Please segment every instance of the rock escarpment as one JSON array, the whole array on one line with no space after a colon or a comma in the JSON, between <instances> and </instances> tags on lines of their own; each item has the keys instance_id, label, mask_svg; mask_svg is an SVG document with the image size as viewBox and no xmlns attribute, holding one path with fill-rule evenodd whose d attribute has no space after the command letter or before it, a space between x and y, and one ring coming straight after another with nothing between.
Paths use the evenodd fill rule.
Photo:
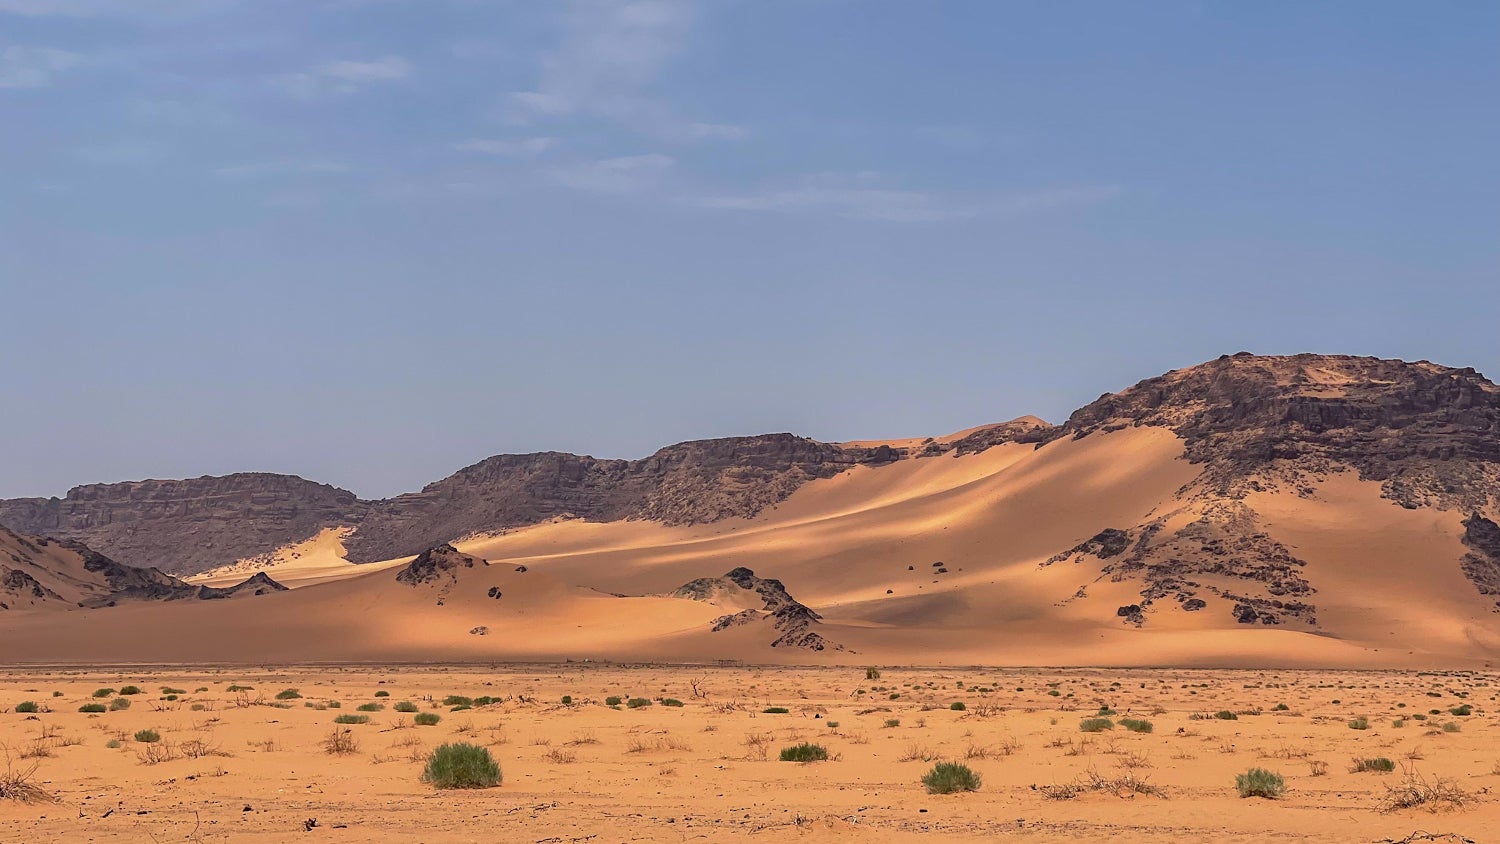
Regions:
<instances>
[{"instance_id":1,"label":"rock escarpment","mask_svg":"<svg viewBox=\"0 0 1500 844\"><path fill-rule=\"evenodd\" d=\"M732 598L741 593L750 593L758 597L763 606L721 616L712 623L711 630L717 632L750 624L769 624L778 635L769 644L773 647L786 647L817 651L832 649L842 651L845 647L829 642L812 628L821 623L822 616L793 598L780 580L758 578L751 569L738 567L717 578L701 578L683 585L672 593L672 597L711 602Z\"/></svg>"}]
</instances>

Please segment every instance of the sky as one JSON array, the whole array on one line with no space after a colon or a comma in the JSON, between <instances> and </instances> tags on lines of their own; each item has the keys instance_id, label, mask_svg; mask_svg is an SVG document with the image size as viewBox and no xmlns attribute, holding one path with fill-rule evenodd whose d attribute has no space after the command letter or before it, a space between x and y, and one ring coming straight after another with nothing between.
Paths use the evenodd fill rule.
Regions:
<instances>
[{"instance_id":1,"label":"sky","mask_svg":"<svg viewBox=\"0 0 1500 844\"><path fill-rule=\"evenodd\" d=\"M259 471L290 472L375 497L410 491L494 453L554 450L633 459L680 440L784 430L827 440L938 434L1031 413L1056 422L1104 392L1227 353L1331 352L1432 360L1500 376L1500 4L1488 2L1019 2L956 0L0 0L0 497L61 495L78 483Z\"/></svg>"}]
</instances>

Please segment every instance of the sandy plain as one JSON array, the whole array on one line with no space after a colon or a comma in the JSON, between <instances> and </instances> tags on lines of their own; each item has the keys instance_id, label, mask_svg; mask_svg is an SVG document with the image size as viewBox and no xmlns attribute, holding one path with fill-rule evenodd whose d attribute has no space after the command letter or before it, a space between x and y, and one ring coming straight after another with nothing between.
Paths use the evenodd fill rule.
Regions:
<instances>
[{"instance_id":1,"label":"sandy plain","mask_svg":"<svg viewBox=\"0 0 1500 844\"><path fill-rule=\"evenodd\" d=\"M576 664L508 666L396 666L29 668L0 670L0 772L27 772L49 798L35 803L0 798L0 840L11 842L315 842L948 841L1487 841L1500 837L1500 726L1497 675L1484 672L1416 672L1118 669L883 668L877 680L858 667L644 666ZM452 740L488 746L504 771L503 785L481 791L438 791L420 781L427 751ZM984 778L978 792L928 795L919 779L938 759L964 762ZM1279 772L1288 789L1280 800L1239 797L1234 777L1254 766ZM1463 801L1390 809L1391 790L1417 782L1452 787ZM804 740L827 747L831 761L803 764L777 761L780 749ZM441 717L435 726L417 726L393 705L406 700ZM450 695L499 698L500 702L456 712L442 701ZM1392 772L1352 772L1352 759L1392 759ZM1105 707L1115 728L1087 734L1079 726ZM358 750L329 754L324 741L345 729ZM81 705L127 699L129 707L83 714ZM606 706L609 696L653 700L640 708ZM1151 733L1132 732L1117 723L1126 717L1150 721ZM370 723L338 727L338 715L368 715ZM136 741L139 730L158 731L160 742ZM16 711L27 700L42 712Z\"/></svg>"}]
</instances>

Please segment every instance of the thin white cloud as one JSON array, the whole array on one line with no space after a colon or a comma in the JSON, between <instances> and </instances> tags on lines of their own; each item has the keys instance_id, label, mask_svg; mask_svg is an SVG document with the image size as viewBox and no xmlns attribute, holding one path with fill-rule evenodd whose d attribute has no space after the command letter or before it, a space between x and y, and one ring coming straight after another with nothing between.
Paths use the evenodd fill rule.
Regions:
<instances>
[{"instance_id":1,"label":"thin white cloud","mask_svg":"<svg viewBox=\"0 0 1500 844\"><path fill-rule=\"evenodd\" d=\"M656 185L664 174L675 166L675 159L669 156L656 153L596 160L554 170L549 174L557 184L577 190L606 193L626 193L639 191Z\"/></svg>"},{"instance_id":2,"label":"thin white cloud","mask_svg":"<svg viewBox=\"0 0 1500 844\"><path fill-rule=\"evenodd\" d=\"M831 173L809 177L796 186L753 193L698 197L689 201L703 207L732 210L830 216L874 221L920 223L990 216L1018 216L1066 207L1093 205L1107 200L1120 193L1117 186L1071 187L975 196L879 187L877 174L863 172L842 177Z\"/></svg>"},{"instance_id":3,"label":"thin white cloud","mask_svg":"<svg viewBox=\"0 0 1500 844\"><path fill-rule=\"evenodd\" d=\"M492 139L470 138L452 145L455 150L501 156L512 156L533 155L541 153L556 146L558 139L551 137L531 137L519 139Z\"/></svg>"},{"instance_id":4,"label":"thin white cloud","mask_svg":"<svg viewBox=\"0 0 1500 844\"><path fill-rule=\"evenodd\" d=\"M53 48L21 46L0 47L0 89L20 89L49 87L57 74L77 65L82 60L78 54Z\"/></svg>"},{"instance_id":5,"label":"thin white cloud","mask_svg":"<svg viewBox=\"0 0 1500 844\"><path fill-rule=\"evenodd\" d=\"M297 99L312 100L327 94L351 94L372 83L390 82L407 78L414 71L410 62L400 56L386 56L372 61L339 60L326 63L307 71L274 76L270 81L272 85Z\"/></svg>"},{"instance_id":6,"label":"thin white cloud","mask_svg":"<svg viewBox=\"0 0 1500 844\"><path fill-rule=\"evenodd\" d=\"M636 132L674 141L741 138L745 129L730 124L694 121L683 118L648 92L689 39L695 18L695 6L686 0L574 0L565 19L563 42L542 57L536 88L510 92L508 119L522 126L565 116L582 116L616 124Z\"/></svg>"}]
</instances>

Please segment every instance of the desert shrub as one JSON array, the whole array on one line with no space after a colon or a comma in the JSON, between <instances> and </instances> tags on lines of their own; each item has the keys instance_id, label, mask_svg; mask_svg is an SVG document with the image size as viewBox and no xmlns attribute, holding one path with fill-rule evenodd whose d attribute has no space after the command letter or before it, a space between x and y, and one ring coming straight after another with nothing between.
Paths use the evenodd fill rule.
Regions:
<instances>
[{"instance_id":1,"label":"desert shrub","mask_svg":"<svg viewBox=\"0 0 1500 844\"><path fill-rule=\"evenodd\" d=\"M1421 807L1433 811L1443 808L1458 809L1473 800L1473 796L1464 790L1455 782L1441 778L1430 781L1413 770L1408 770L1399 785L1387 786L1387 792L1380 802L1382 812L1388 812Z\"/></svg>"},{"instance_id":2,"label":"desert shrub","mask_svg":"<svg viewBox=\"0 0 1500 844\"><path fill-rule=\"evenodd\" d=\"M648 707L653 705L651 700L644 698L630 698L626 703L627 708L634 709Z\"/></svg>"},{"instance_id":3,"label":"desert shrub","mask_svg":"<svg viewBox=\"0 0 1500 844\"><path fill-rule=\"evenodd\" d=\"M40 711L39 705L33 701L25 701L18 703L13 710L18 713L36 713Z\"/></svg>"},{"instance_id":4,"label":"desert shrub","mask_svg":"<svg viewBox=\"0 0 1500 844\"><path fill-rule=\"evenodd\" d=\"M134 733L133 737L136 742L145 743L155 743L161 741L161 736L157 731L150 729L143 729Z\"/></svg>"},{"instance_id":5,"label":"desert shrub","mask_svg":"<svg viewBox=\"0 0 1500 844\"><path fill-rule=\"evenodd\" d=\"M1149 720L1129 718L1124 718L1119 721L1119 725L1132 732L1139 733L1151 733L1153 730L1153 724Z\"/></svg>"},{"instance_id":6,"label":"desert shrub","mask_svg":"<svg viewBox=\"0 0 1500 844\"><path fill-rule=\"evenodd\" d=\"M35 776L39 763L35 762L19 767L15 767L6 753L3 767L0 767L0 801L14 801L22 803L36 803L53 801L53 796L35 783Z\"/></svg>"},{"instance_id":7,"label":"desert shrub","mask_svg":"<svg viewBox=\"0 0 1500 844\"><path fill-rule=\"evenodd\" d=\"M1083 719L1080 723L1080 730L1084 732L1095 733L1114 729L1114 723L1110 718L1101 717Z\"/></svg>"},{"instance_id":8,"label":"desert shrub","mask_svg":"<svg viewBox=\"0 0 1500 844\"><path fill-rule=\"evenodd\" d=\"M1349 721L1347 726L1351 729L1358 730L1365 730L1369 729L1369 723L1367 719L1363 717L1359 717Z\"/></svg>"},{"instance_id":9,"label":"desert shrub","mask_svg":"<svg viewBox=\"0 0 1500 844\"><path fill-rule=\"evenodd\" d=\"M1285 786L1283 778L1279 774L1260 768L1254 768L1236 776L1236 788L1241 798L1258 797L1270 799L1277 799L1285 793Z\"/></svg>"},{"instance_id":10,"label":"desert shrub","mask_svg":"<svg viewBox=\"0 0 1500 844\"><path fill-rule=\"evenodd\" d=\"M1453 707L1448 710L1451 715L1458 716L1469 716L1472 712L1472 706L1468 704L1464 704L1462 705Z\"/></svg>"},{"instance_id":11,"label":"desert shrub","mask_svg":"<svg viewBox=\"0 0 1500 844\"><path fill-rule=\"evenodd\" d=\"M232 693L243 691L248 691L253 690L252 686L236 684L231 684L226 687L226 691Z\"/></svg>"},{"instance_id":12,"label":"desert shrub","mask_svg":"<svg viewBox=\"0 0 1500 844\"><path fill-rule=\"evenodd\" d=\"M827 727L830 729L838 729L840 725L840 722L835 720L831 720L827 722Z\"/></svg>"},{"instance_id":13,"label":"desert shrub","mask_svg":"<svg viewBox=\"0 0 1500 844\"><path fill-rule=\"evenodd\" d=\"M325 752L332 755L343 755L357 753L359 749L359 744L352 731L346 728L341 728L336 726L324 740L323 745Z\"/></svg>"},{"instance_id":14,"label":"desert shrub","mask_svg":"<svg viewBox=\"0 0 1500 844\"><path fill-rule=\"evenodd\" d=\"M967 708L965 704L961 700L951 703L949 709L953 711L965 711Z\"/></svg>"},{"instance_id":15,"label":"desert shrub","mask_svg":"<svg viewBox=\"0 0 1500 844\"><path fill-rule=\"evenodd\" d=\"M165 685L161 690L162 694L167 695L178 695L187 694L186 690L174 688ZM199 691L206 691L206 688ZM122 689L122 694L124 693Z\"/></svg>"},{"instance_id":16,"label":"desert shrub","mask_svg":"<svg viewBox=\"0 0 1500 844\"><path fill-rule=\"evenodd\" d=\"M1446 733L1456 733L1461 731L1461 725L1455 722L1445 722L1442 726L1442 731Z\"/></svg>"},{"instance_id":17,"label":"desert shrub","mask_svg":"<svg viewBox=\"0 0 1500 844\"><path fill-rule=\"evenodd\" d=\"M881 673L879 669L874 667L868 667L865 672L866 680L879 680L881 677Z\"/></svg>"},{"instance_id":18,"label":"desert shrub","mask_svg":"<svg viewBox=\"0 0 1500 844\"><path fill-rule=\"evenodd\" d=\"M886 728L895 728L900 726L900 720L896 718L885 719L883 726Z\"/></svg>"},{"instance_id":19,"label":"desert shrub","mask_svg":"<svg viewBox=\"0 0 1500 844\"><path fill-rule=\"evenodd\" d=\"M374 697L389 697L390 695L389 691L385 690L379 690L374 693Z\"/></svg>"},{"instance_id":20,"label":"desert shrub","mask_svg":"<svg viewBox=\"0 0 1500 844\"><path fill-rule=\"evenodd\" d=\"M1047 692L1048 696L1059 697L1062 693L1056 689L1052 689Z\"/></svg>"},{"instance_id":21,"label":"desert shrub","mask_svg":"<svg viewBox=\"0 0 1500 844\"><path fill-rule=\"evenodd\" d=\"M121 742L116 739L111 739L105 742L105 747L109 749L117 749L121 747Z\"/></svg>"},{"instance_id":22,"label":"desert shrub","mask_svg":"<svg viewBox=\"0 0 1500 844\"><path fill-rule=\"evenodd\" d=\"M109 710L113 711L117 711L129 709L131 705L131 701L125 698L115 698L109 705Z\"/></svg>"},{"instance_id":23,"label":"desert shrub","mask_svg":"<svg viewBox=\"0 0 1500 844\"><path fill-rule=\"evenodd\" d=\"M110 697L116 694L115 690L111 688L101 688L95 690L92 695L95 698L103 698Z\"/></svg>"},{"instance_id":24,"label":"desert shrub","mask_svg":"<svg viewBox=\"0 0 1500 844\"><path fill-rule=\"evenodd\" d=\"M179 699L179 695L175 694L164 695L163 699L167 701L175 701Z\"/></svg>"},{"instance_id":25,"label":"desert shrub","mask_svg":"<svg viewBox=\"0 0 1500 844\"><path fill-rule=\"evenodd\" d=\"M421 780L441 789L487 788L502 783L502 771L487 749L468 743L442 744L429 755Z\"/></svg>"},{"instance_id":26,"label":"desert shrub","mask_svg":"<svg viewBox=\"0 0 1500 844\"><path fill-rule=\"evenodd\" d=\"M1395 770L1395 764L1391 759L1384 757L1355 759L1350 771L1354 773L1367 772L1390 772Z\"/></svg>"},{"instance_id":27,"label":"desert shrub","mask_svg":"<svg viewBox=\"0 0 1500 844\"><path fill-rule=\"evenodd\" d=\"M572 705L573 699L571 695L563 695L561 698L561 703L564 705Z\"/></svg>"},{"instance_id":28,"label":"desert shrub","mask_svg":"<svg viewBox=\"0 0 1500 844\"><path fill-rule=\"evenodd\" d=\"M299 691L293 688L289 688L279 692L274 696L278 700L284 700L299 699L302 697Z\"/></svg>"},{"instance_id":29,"label":"desert shrub","mask_svg":"<svg viewBox=\"0 0 1500 844\"><path fill-rule=\"evenodd\" d=\"M416 713L413 719L414 723L419 726L435 726L440 722L441 718L437 713L427 712Z\"/></svg>"},{"instance_id":30,"label":"desert shrub","mask_svg":"<svg viewBox=\"0 0 1500 844\"><path fill-rule=\"evenodd\" d=\"M78 711L82 713L103 713L107 711L107 707L101 703L90 703L80 706Z\"/></svg>"},{"instance_id":31,"label":"desert shrub","mask_svg":"<svg viewBox=\"0 0 1500 844\"><path fill-rule=\"evenodd\" d=\"M138 686L132 685L123 686L119 691L119 695L129 696L141 694L142 690Z\"/></svg>"},{"instance_id":32,"label":"desert shrub","mask_svg":"<svg viewBox=\"0 0 1500 844\"><path fill-rule=\"evenodd\" d=\"M819 745L803 742L804 743L783 748L780 752L780 761L803 762L826 761L829 755L826 749Z\"/></svg>"},{"instance_id":33,"label":"desert shrub","mask_svg":"<svg viewBox=\"0 0 1500 844\"><path fill-rule=\"evenodd\" d=\"M1273 706L1273 711L1289 711L1290 707L1285 703L1278 703L1274 708Z\"/></svg>"},{"instance_id":34,"label":"desert shrub","mask_svg":"<svg viewBox=\"0 0 1500 844\"><path fill-rule=\"evenodd\" d=\"M774 706L763 709L763 714L789 714L789 709L785 707Z\"/></svg>"},{"instance_id":35,"label":"desert shrub","mask_svg":"<svg viewBox=\"0 0 1500 844\"><path fill-rule=\"evenodd\" d=\"M367 724L371 721L368 715L358 715L345 713L335 717L334 724Z\"/></svg>"},{"instance_id":36,"label":"desert shrub","mask_svg":"<svg viewBox=\"0 0 1500 844\"><path fill-rule=\"evenodd\" d=\"M356 707L357 711L364 712L377 712L383 710L383 705L378 703L365 703Z\"/></svg>"},{"instance_id":37,"label":"desert shrub","mask_svg":"<svg viewBox=\"0 0 1500 844\"><path fill-rule=\"evenodd\" d=\"M1214 713L1214 718L1221 720L1237 720L1238 718L1237 714L1231 711L1225 710Z\"/></svg>"},{"instance_id":38,"label":"desert shrub","mask_svg":"<svg viewBox=\"0 0 1500 844\"><path fill-rule=\"evenodd\" d=\"M449 695L442 700L442 705L452 707L457 706L472 707L475 701L470 697L458 695Z\"/></svg>"},{"instance_id":39,"label":"desert shrub","mask_svg":"<svg viewBox=\"0 0 1500 844\"><path fill-rule=\"evenodd\" d=\"M326 708L338 709L342 707L341 701L335 700L329 700L326 704Z\"/></svg>"},{"instance_id":40,"label":"desert shrub","mask_svg":"<svg viewBox=\"0 0 1500 844\"><path fill-rule=\"evenodd\" d=\"M929 794L945 794L976 791L981 785L981 777L965 765L953 762L938 762L920 780Z\"/></svg>"},{"instance_id":41,"label":"desert shrub","mask_svg":"<svg viewBox=\"0 0 1500 844\"><path fill-rule=\"evenodd\" d=\"M418 712L418 707L415 703L408 701L401 701L394 704L393 709L398 712L409 713Z\"/></svg>"},{"instance_id":42,"label":"desert shrub","mask_svg":"<svg viewBox=\"0 0 1500 844\"><path fill-rule=\"evenodd\" d=\"M682 701L671 698L665 698L661 700L661 705L669 707L683 707L684 705Z\"/></svg>"},{"instance_id":43,"label":"desert shrub","mask_svg":"<svg viewBox=\"0 0 1500 844\"><path fill-rule=\"evenodd\" d=\"M1117 712L1107 705L1101 706L1096 714L1099 716L1114 716Z\"/></svg>"},{"instance_id":44,"label":"desert shrub","mask_svg":"<svg viewBox=\"0 0 1500 844\"><path fill-rule=\"evenodd\" d=\"M624 700L619 696L608 696L605 701L606 705L614 707L620 706Z\"/></svg>"}]
</instances>

